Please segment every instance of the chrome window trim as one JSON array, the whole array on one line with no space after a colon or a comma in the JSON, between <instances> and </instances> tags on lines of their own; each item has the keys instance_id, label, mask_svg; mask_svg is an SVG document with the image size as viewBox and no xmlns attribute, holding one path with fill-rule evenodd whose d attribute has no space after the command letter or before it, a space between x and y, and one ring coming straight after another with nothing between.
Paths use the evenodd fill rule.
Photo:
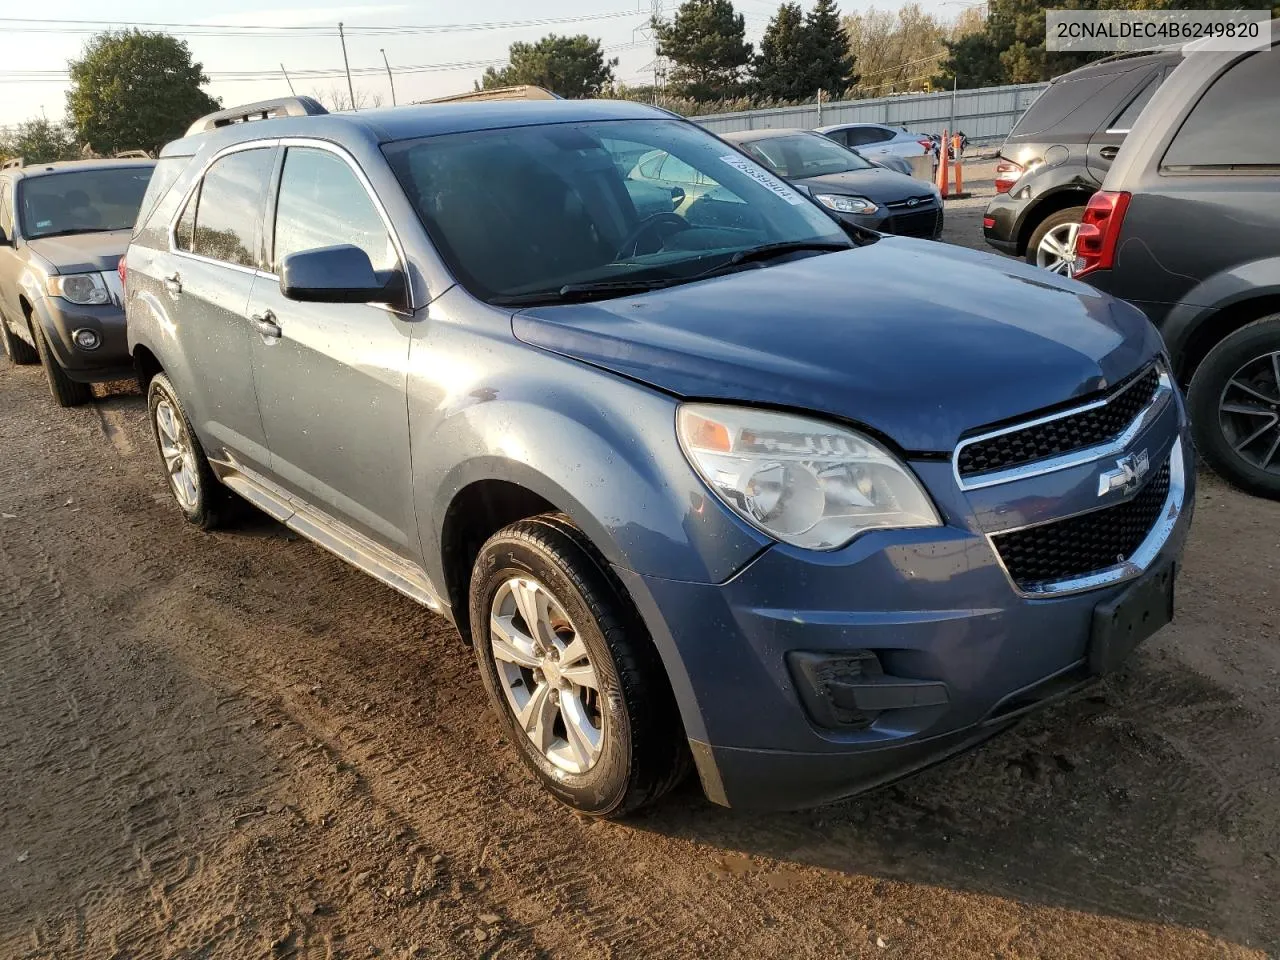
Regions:
<instances>
[{"instance_id":1,"label":"chrome window trim","mask_svg":"<svg viewBox=\"0 0 1280 960\"><path fill-rule=\"evenodd\" d=\"M409 262L400 238L387 211L366 174L353 157L343 148L329 141L302 137L280 138L276 143L287 150L289 147L312 148L328 152L341 158L355 175L373 204L395 248L399 261L399 269L403 275L407 303L403 309L386 304L373 304L401 316L411 316L417 309L414 287L409 268ZM272 227L273 248L269 255L274 268L274 243L275 231ZM267 271L258 271L265 276L278 276ZM278 208L279 191L277 187L276 200ZM274 224L275 213L273 209L271 216ZM281 170L281 183L283 179L284 166ZM284 160L287 167L287 152Z\"/></svg>"},{"instance_id":2,"label":"chrome window trim","mask_svg":"<svg viewBox=\"0 0 1280 960\"><path fill-rule=\"evenodd\" d=\"M1091 463L1121 452L1162 413L1174 394L1173 379L1164 365L1159 364L1159 382L1151 401L1119 436L1104 444L1070 452L1048 459L1039 460L998 471L965 478L960 474L959 459L961 452L970 445L1030 429L1065 418L1105 407L1139 382L1145 370L1118 393L1084 405L968 438L958 445L952 456L953 475L961 491L972 491L1032 478Z\"/></svg>"},{"instance_id":3,"label":"chrome window trim","mask_svg":"<svg viewBox=\"0 0 1280 960\"><path fill-rule=\"evenodd\" d=\"M1064 521L1114 507L1120 504L1114 503L1072 515L987 534L987 540L999 566L1017 595L1025 599L1047 599L1081 593L1132 580L1146 572L1169 540L1184 510L1186 491L1186 463L1182 439L1179 435L1169 452L1170 485L1161 516L1143 541L1128 560L1081 577L1039 584L1028 590L1021 589L1010 573L995 542L995 537ZM1139 495L1139 489L1129 500Z\"/></svg>"},{"instance_id":4,"label":"chrome window trim","mask_svg":"<svg viewBox=\"0 0 1280 960\"><path fill-rule=\"evenodd\" d=\"M168 226L167 233L169 253L174 256L216 266L220 266L251 275L255 275L259 272L256 267L249 267L203 256L190 251L183 251L176 247L176 226L184 213L193 193L200 187L206 174L212 165L227 155L253 149L267 149L279 145L279 139L249 141L230 145L218 151L209 158L188 186Z\"/></svg>"}]
</instances>

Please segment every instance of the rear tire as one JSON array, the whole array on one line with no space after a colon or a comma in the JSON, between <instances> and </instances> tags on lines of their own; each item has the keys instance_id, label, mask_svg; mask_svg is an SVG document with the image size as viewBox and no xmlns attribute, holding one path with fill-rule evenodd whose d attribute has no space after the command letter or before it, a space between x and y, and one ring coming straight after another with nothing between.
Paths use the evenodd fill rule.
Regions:
<instances>
[{"instance_id":1,"label":"rear tire","mask_svg":"<svg viewBox=\"0 0 1280 960\"><path fill-rule=\"evenodd\" d=\"M171 494L183 515L189 522L204 530L211 530L220 526L226 518L230 504L230 495L214 475L198 439L170 381L164 373L158 373L151 380L147 391L148 417Z\"/></svg>"},{"instance_id":2,"label":"rear tire","mask_svg":"<svg viewBox=\"0 0 1280 960\"><path fill-rule=\"evenodd\" d=\"M39 356L36 350L25 342L9 329L6 321L0 317L0 342L9 358L17 365L32 365L39 362Z\"/></svg>"},{"instance_id":3,"label":"rear tire","mask_svg":"<svg viewBox=\"0 0 1280 960\"><path fill-rule=\"evenodd\" d=\"M1189 413L1198 450L1213 469L1231 483L1250 493L1272 499L1280 499L1280 314L1259 319L1239 329L1217 344L1195 371L1188 392Z\"/></svg>"},{"instance_id":4,"label":"rear tire","mask_svg":"<svg viewBox=\"0 0 1280 960\"><path fill-rule=\"evenodd\" d=\"M473 569L470 590L470 619L473 644L484 684L504 731L543 788L578 812L599 817L622 817L657 801L682 779L690 767L686 741L663 665L640 619L623 596L606 563L583 534L564 516L553 514L520 521L498 532L482 547ZM530 626L524 610L537 622Z\"/></svg>"},{"instance_id":5,"label":"rear tire","mask_svg":"<svg viewBox=\"0 0 1280 960\"><path fill-rule=\"evenodd\" d=\"M44 333L38 323L33 323L32 329L39 358L44 370L51 394L58 405L67 408L83 405L94 399L91 385L72 380L61 367L51 351Z\"/></svg>"},{"instance_id":6,"label":"rear tire","mask_svg":"<svg viewBox=\"0 0 1280 960\"><path fill-rule=\"evenodd\" d=\"M1027 244L1025 255L1029 264L1067 277L1074 276L1074 256L1068 267L1057 266L1065 262L1066 244L1074 245L1074 238L1069 229L1073 224L1078 228L1085 210L1084 206L1074 206L1056 212L1048 216L1036 227ZM1053 241L1057 241L1057 248L1052 245Z\"/></svg>"}]
</instances>

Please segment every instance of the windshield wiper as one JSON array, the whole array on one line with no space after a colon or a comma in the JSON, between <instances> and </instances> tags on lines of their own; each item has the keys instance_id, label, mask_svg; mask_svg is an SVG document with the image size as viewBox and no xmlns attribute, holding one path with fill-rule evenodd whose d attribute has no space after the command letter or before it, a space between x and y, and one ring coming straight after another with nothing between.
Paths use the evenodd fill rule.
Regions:
<instances>
[{"instance_id":1,"label":"windshield wiper","mask_svg":"<svg viewBox=\"0 0 1280 960\"><path fill-rule=\"evenodd\" d=\"M29 238L34 240L80 234L107 232L113 232L129 228L107 227L101 227L97 228L75 228L44 233Z\"/></svg>"},{"instance_id":2,"label":"windshield wiper","mask_svg":"<svg viewBox=\"0 0 1280 960\"><path fill-rule=\"evenodd\" d=\"M645 280L635 279L565 284L556 290L551 290L491 298L489 302L496 305L529 306L541 304L578 302L622 296L670 287L694 278L665 278Z\"/></svg>"},{"instance_id":3,"label":"windshield wiper","mask_svg":"<svg viewBox=\"0 0 1280 960\"><path fill-rule=\"evenodd\" d=\"M762 245L737 252L727 260L697 275L698 278L707 277L723 271L730 270L745 263L763 261L798 252L834 252L856 248L854 244L836 241L782 241Z\"/></svg>"}]
</instances>

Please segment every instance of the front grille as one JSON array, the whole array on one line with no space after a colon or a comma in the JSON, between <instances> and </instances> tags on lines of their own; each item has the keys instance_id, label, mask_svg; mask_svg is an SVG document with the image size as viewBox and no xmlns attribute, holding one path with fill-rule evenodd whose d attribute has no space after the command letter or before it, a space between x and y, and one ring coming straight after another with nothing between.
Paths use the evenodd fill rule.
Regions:
<instances>
[{"instance_id":1,"label":"front grille","mask_svg":"<svg viewBox=\"0 0 1280 960\"><path fill-rule=\"evenodd\" d=\"M992 537L993 542L1011 578L1022 591L1028 592L1045 585L1087 576L1099 572L1131 558L1159 520L1170 490L1170 463L1165 463L1136 496L1125 502L1078 516Z\"/></svg>"},{"instance_id":2,"label":"front grille","mask_svg":"<svg viewBox=\"0 0 1280 960\"><path fill-rule=\"evenodd\" d=\"M889 209L897 210L900 209L907 210L923 208L927 205L931 210L934 205L934 197L930 194L922 195L905 198L902 200L889 202L884 205Z\"/></svg>"},{"instance_id":3,"label":"front grille","mask_svg":"<svg viewBox=\"0 0 1280 960\"><path fill-rule=\"evenodd\" d=\"M1158 390L1160 379L1159 369L1153 365L1136 377L1129 379L1113 389L1104 405L1055 419L1048 422L977 441L962 447L957 458L957 469L962 478L1003 470L1107 443L1119 436L1150 403Z\"/></svg>"},{"instance_id":4,"label":"front grille","mask_svg":"<svg viewBox=\"0 0 1280 960\"><path fill-rule=\"evenodd\" d=\"M938 212L936 208L915 212L895 213L890 224L885 230L897 235L919 237L930 239L935 235L937 223Z\"/></svg>"}]
</instances>

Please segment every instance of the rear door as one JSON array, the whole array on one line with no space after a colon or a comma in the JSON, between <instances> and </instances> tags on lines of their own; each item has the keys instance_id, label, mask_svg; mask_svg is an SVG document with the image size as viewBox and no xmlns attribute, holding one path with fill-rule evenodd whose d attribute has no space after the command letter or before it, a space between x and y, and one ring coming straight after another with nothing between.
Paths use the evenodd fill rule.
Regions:
<instances>
[{"instance_id":1,"label":"rear door","mask_svg":"<svg viewBox=\"0 0 1280 960\"><path fill-rule=\"evenodd\" d=\"M1127 185L1133 192L1123 223L1113 274L1114 293L1130 300L1168 304L1182 302L1206 279L1233 269L1245 283L1249 275L1241 266L1276 254L1280 232L1280 96L1280 46L1250 54L1239 58L1209 86L1182 123L1154 169L1143 172L1141 184Z\"/></svg>"},{"instance_id":2,"label":"rear door","mask_svg":"<svg viewBox=\"0 0 1280 960\"><path fill-rule=\"evenodd\" d=\"M256 272L264 204L276 153L274 145L248 145L219 155L190 190L173 223L168 251L159 251L150 270L160 278L159 291L178 342L177 355L185 359L186 369L169 371L209 456L221 460L227 454L260 473L270 464L254 381L250 333L245 319Z\"/></svg>"},{"instance_id":3,"label":"rear door","mask_svg":"<svg viewBox=\"0 0 1280 960\"><path fill-rule=\"evenodd\" d=\"M1167 65L1154 65L1149 70L1134 71L1131 82L1126 84L1123 77L1116 81L1117 87L1124 91L1105 121L1091 137L1086 152L1086 167L1101 182L1134 123L1172 68Z\"/></svg>"},{"instance_id":4,"label":"rear door","mask_svg":"<svg viewBox=\"0 0 1280 960\"><path fill-rule=\"evenodd\" d=\"M413 510L406 385L412 311L409 301L390 305L306 303L284 299L277 276L287 255L347 243L363 249L380 275L405 269L400 245L372 190L353 159L334 145L307 141L287 141L268 228L266 270L254 289L248 315L275 325L278 336L255 329L252 338L253 362L274 480L297 499L411 561L420 554Z\"/></svg>"}]
</instances>

